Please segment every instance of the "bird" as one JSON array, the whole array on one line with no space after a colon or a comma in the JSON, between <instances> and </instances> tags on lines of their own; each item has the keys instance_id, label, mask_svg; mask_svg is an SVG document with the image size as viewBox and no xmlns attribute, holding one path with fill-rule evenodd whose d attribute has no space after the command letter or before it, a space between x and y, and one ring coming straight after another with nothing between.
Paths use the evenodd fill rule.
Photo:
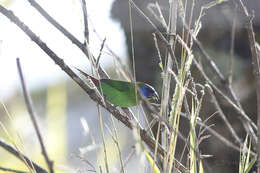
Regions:
<instances>
[{"instance_id":1,"label":"bird","mask_svg":"<svg viewBox=\"0 0 260 173\"><path fill-rule=\"evenodd\" d=\"M159 101L159 96L154 88L150 85L143 82L136 82L137 90L138 88L137 92L135 90L135 84L136 83L117 80L109 79L98 79L92 76L77 68L76 68L81 74L87 78L89 78L97 88L99 92L103 94L105 100L114 105L114 106L118 106L122 108L126 108L136 106L140 104L142 99L150 101ZM137 93L138 97L136 97L136 93Z\"/></svg>"}]
</instances>

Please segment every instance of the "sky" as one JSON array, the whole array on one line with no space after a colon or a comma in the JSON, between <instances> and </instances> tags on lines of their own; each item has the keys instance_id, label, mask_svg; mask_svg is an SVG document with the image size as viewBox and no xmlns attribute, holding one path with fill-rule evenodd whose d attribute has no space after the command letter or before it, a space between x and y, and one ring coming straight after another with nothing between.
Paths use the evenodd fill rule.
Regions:
<instances>
[{"instance_id":1,"label":"sky","mask_svg":"<svg viewBox=\"0 0 260 173\"><path fill-rule=\"evenodd\" d=\"M4 16L0 13L0 29L1 27L0 37L0 99L7 97L18 87L20 87L16 64L16 58L19 57L25 77L29 89L36 89L40 87L45 87L58 81L68 78L64 72L33 42L20 29ZM7 7L27 25L37 35L60 57L70 66L75 66L87 71L90 69L89 62L82 52L74 45L62 34L50 24L31 6L27 0L8 0L11 2ZM119 23L113 21L110 17L110 11L113 0L86 0L88 13L90 38L90 49L93 54L97 56L101 46L101 41L93 31L94 28L102 39L106 38L106 44L124 61L127 57L124 34L120 27ZM80 0L36 0L45 10L78 39L83 42L84 40L84 26ZM103 54L100 62L104 67L108 67L113 64L113 58L107 54ZM0 0L0 3L5 3L7 0Z\"/></svg>"}]
</instances>

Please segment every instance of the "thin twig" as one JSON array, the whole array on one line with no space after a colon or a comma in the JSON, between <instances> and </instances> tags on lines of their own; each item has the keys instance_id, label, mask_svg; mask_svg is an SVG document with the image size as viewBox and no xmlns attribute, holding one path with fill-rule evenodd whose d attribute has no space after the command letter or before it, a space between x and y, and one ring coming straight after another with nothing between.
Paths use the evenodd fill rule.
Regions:
<instances>
[{"instance_id":1,"label":"thin twig","mask_svg":"<svg viewBox=\"0 0 260 173\"><path fill-rule=\"evenodd\" d=\"M221 82L225 83L225 79L223 75L215 63L210 56L205 50L203 46L199 40L192 34L186 22L185 21L184 15L182 14L186 14L184 12L183 6L181 1L178 1L179 3L178 15L180 16L182 22L185 29L191 36L193 40L194 40L202 54L203 54L208 62L208 63L214 72L219 78Z\"/></svg>"},{"instance_id":2,"label":"thin twig","mask_svg":"<svg viewBox=\"0 0 260 173\"><path fill-rule=\"evenodd\" d=\"M16 170L8 168L0 167L0 170L7 172L21 173L29 173L25 171Z\"/></svg>"},{"instance_id":3,"label":"thin twig","mask_svg":"<svg viewBox=\"0 0 260 173\"><path fill-rule=\"evenodd\" d=\"M255 34L253 28L253 17L255 17L251 14L249 14L246 7L241 0L236 0L236 1L239 5L239 6L242 10L244 15L246 18L246 27L248 34L249 43L251 51L253 66L253 70L256 82L257 103L257 146L256 145L257 151L257 172L260 173L260 63L260 53L257 47L257 44L255 38Z\"/></svg>"},{"instance_id":4,"label":"thin twig","mask_svg":"<svg viewBox=\"0 0 260 173\"><path fill-rule=\"evenodd\" d=\"M232 137L236 140L234 141L240 145L238 146L242 146L242 143L240 139L232 126L229 122L221 108L215 96L211 87L209 86L211 85L206 85L206 88L211 98L211 100L215 108L217 109L218 113L228 128L232 135Z\"/></svg>"},{"instance_id":5,"label":"thin twig","mask_svg":"<svg viewBox=\"0 0 260 173\"><path fill-rule=\"evenodd\" d=\"M191 9L190 8L191 13L190 11L189 21L187 34L186 43L188 45L190 37L191 29L192 25L191 27L193 17L193 13L195 5L195 0L192 0ZM190 47L191 49L192 45L193 41L192 43L191 41Z\"/></svg>"},{"instance_id":6,"label":"thin twig","mask_svg":"<svg viewBox=\"0 0 260 173\"><path fill-rule=\"evenodd\" d=\"M74 36L65 28L60 24L44 10L35 0L28 0L31 5L49 22L54 26L62 33L74 44L88 57L89 60L90 58L89 52L88 50L84 44L82 43ZM102 68L99 68L99 74L100 74L102 78L108 78L108 76Z\"/></svg>"},{"instance_id":7,"label":"thin twig","mask_svg":"<svg viewBox=\"0 0 260 173\"><path fill-rule=\"evenodd\" d=\"M204 72L202 68L199 64L194 58L193 61L205 79L205 80L209 82L213 88L215 90L236 110L239 115L241 115L241 121L246 128L245 128L248 133L251 134L252 140L253 138L254 141L255 137L254 131L247 131L252 128L248 126L252 126L255 129L257 129L255 124L244 111L236 95L232 88L226 81L223 75L218 68L212 59L209 55L205 50L200 41L191 33L190 34L192 38L195 42L202 54L205 56L209 63L211 68L216 73L224 87L228 90L231 95L232 99L232 100L231 100L224 94L222 92L219 88L217 88ZM132 0L130 0L130 1L140 15L145 20L154 28L163 42L166 46L170 46L168 42L159 30L155 25L135 4ZM182 11L178 13L182 20L185 29L189 32L188 27L182 15ZM169 52L172 53L172 57L174 57L173 50ZM178 7L178 11L183 9L179 8ZM177 2L181 3L181 0ZM244 122L245 119L248 122Z\"/></svg>"},{"instance_id":8,"label":"thin twig","mask_svg":"<svg viewBox=\"0 0 260 173\"><path fill-rule=\"evenodd\" d=\"M199 125L201 127L205 128L205 130L207 130L210 134L214 136L218 139L224 144L229 147L237 151L238 152L242 151L239 149L241 148L237 146L233 143L224 137L216 131L213 129L208 125L207 125L204 123L200 121L197 121L197 125ZM182 113L180 115L188 120L190 120L190 116L189 118L186 114ZM252 156L256 156L256 153L255 153L251 151L250 153Z\"/></svg>"},{"instance_id":9,"label":"thin twig","mask_svg":"<svg viewBox=\"0 0 260 173\"><path fill-rule=\"evenodd\" d=\"M118 110L115 107L108 103L107 102L105 107L102 100L95 92L95 90L86 85L70 67L65 64L64 60L60 58L34 33L30 30L28 26L27 26L23 23L14 15L12 11L6 9L2 6L0 4L0 12L3 14L13 22L22 30L23 30L25 34L31 38L51 59L77 83L92 99L100 104L108 110L119 119L121 119L120 121L124 123L126 126L131 127L131 123L127 120L125 116L124 115L122 119L122 116Z\"/></svg>"},{"instance_id":10,"label":"thin twig","mask_svg":"<svg viewBox=\"0 0 260 173\"><path fill-rule=\"evenodd\" d=\"M91 52L89 52L85 44L82 43L65 28L52 17L34 0L28 0L35 9L49 22L65 36L74 44L88 57L89 60L91 56L94 57L92 54L90 55ZM123 70L126 75L131 79L132 79L131 73L130 72L128 68L124 65L119 57L114 53L112 49L111 49L105 44L106 49L108 50L117 61ZM99 76L100 74L101 78L108 78L108 76L102 67L100 65L100 68L98 68ZM84 20L88 20L88 18L84 18ZM99 36L95 30L93 31ZM85 25L85 29L86 31L86 27ZM86 21L85 24L86 26ZM99 38L101 41L100 37ZM94 61L96 60L95 58Z\"/></svg>"},{"instance_id":11,"label":"thin twig","mask_svg":"<svg viewBox=\"0 0 260 173\"><path fill-rule=\"evenodd\" d=\"M154 3L149 3L147 7L150 12L153 16L156 21L157 19L157 22L161 24L163 29L166 31L167 29L167 25L165 20L161 9L157 1ZM157 13L156 13L155 9L156 11L157 9L157 12ZM160 14L156 14L158 13L159 13Z\"/></svg>"},{"instance_id":12,"label":"thin twig","mask_svg":"<svg viewBox=\"0 0 260 173\"><path fill-rule=\"evenodd\" d=\"M199 64L194 58L193 61L199 70L202 74L206 81L210 81L209 82L213 88L215 90L235 109L240 116L241 114L241 122L245 125L243 126L247 126L251 125L254 129L256 129L256 125L255 124L249 117L245 112L242 107L232 88L228 84L225 79L223 75L218 68L212 59L207 53L199 40L191 33L190 34L197 45L202 54L204 55L209 62L210 66L217 75L225 88L228 90L231 95L234 102L228 98L225 94L223 94L221 90L214 85L204 72L202 68ZM155 29L159 36L162 40L164 44L169 45L168 41L165 38L155 25L135 4L132 0L130 1L140 15L145 20ZM251 136L254 140L254 136L255 136L253 131L246 131L250 134L252 134ZM189 31L187 25L183 19L183 24L186 30ZM180 13L178 14L182 17L183 17ZM248 122L243 122L243 120L245 120ZM251 128L247 127L246 130ZM181 3L181 0L177 2ZM174 57L174 54L172 54L172 57ZM172 51L169 52L172 53Z\"/></svg>"},{"instance_id":13,"label":"thin twig","mask_svg":"<svg viewBox=\"0 0 260 173\"><path fill-rule=\"evenodd\" d=\"M193 59L193 61L199 71L202 75L204 79L208 82L217 93L227 101L227 103L229 103L237 112L240 116L242 120L243 120L247 121L250 125L251 126L255 129L257 129L257 128L253 121L247 116L243 110L234 103L212 82L206 74L201 66L197 61L196 59ZM243 123L247 123L242 121L241 121Z\"/></svg>"},{"instance_id":14,"label":"thin twig","mask_svg":"<svg viewBox=\"0 0 260 173\"><path fill-rule=\"evenodd\" d=\"M158 63L161 70L163 73L164 66L163 68L162 58L159 47L157 38L155 33L153 33L153 40L154 38L155 47L157 51L159 62Z\"/></svg>"},{"instance_id":15,"label":"thin twig","mask_svg":"<svg viewBox=\"0 0 260 173\"><path fill-rule=\"evenodd\" d=\"M25 81L22 70L19 58L17 58L16 61L18 70L21 83L23 92L26 105L28 112L30 116L31 120L33 124L33 126L36 132L37 137L39 141L42 153L44 157L46 163L50 172L50 173L54 173L53 166L53 161L50 160L48 156L47 152L45 148L41 134L36 120L34 110L33 112L32 102L28 92L27 89Z\"/></svg>"},{"instance_id":16,"label":"thin twig","mask_svg":"<svg viewBox=\"0 0 260 173\"><path fill-rule=\"evenodd\" d=\"M168 105L169 107L168 101L170 101L170 92L171 76L168 69L172 69L174 68L178 69L178 63L174 53L173 48L175 49L176 42L174 36L176 34L177 30L177 9L178 5L177 4L177 0L172 0L174 1L169 1L169 16L167 28L166 28L168 36L167 35L168 42L166 48L166 57L165 62L166 64L164 70L164 74L162 90L162 101L161 106L160 117L165 118L163 119L168 120L169 109ZM163 166L164 170L166 170L170 163L170 171L173 165L171 165L173 162L172 158L170 162L168 162L169 154L173 154L169 152L168 151L163 160ZM162 143L164 147L171 146L171 145L168 139L167 132L163 131L161 135L162 137ZM171 130L170 129L171 136L173 133L171 132L174 132L177 137L176 132L179 134L178 128L173 127L175 131ZM160 127L161 124L159 122L157 133L159 133ZM157 134L157 139L159 136L159 134ZM178 165L175 165L177 168L178 169ZM177 140L179 138L176 138L176 142Z\"/></svg>"},{"instance_id":17,"label":"thin twig","mask_svg":"<svg viewBox=\"0 0 260 173\"><path fill-rule=\"evenodd\" d=\"M133 81L133 77L128 67L128 66L125 65L120 58L109 46L109 45L106 44L104 45L105 47L116 61L118 62L122 70L119 71L123 74L122 75L126 77L132 81ZM94 26L93 27L93 31L96 35L99 40L100 41L102 42L103 40L94 27ZM94 25L93 23L92 23L90 19L89 20L92 25Z\"/></svg>"},{"instance_id":18,"label":"thin twig","mask_svg":"<svg viewBox=\"0 0 260 173\"><path fill-rule=\"evenodd\" d=\"M89 43L89 36L88 21L88 17L86 5L86 1L85 0L81 0L82 4L81 3L82 7L83 14L84 26L84 37L85 35L84 41L85 46L87 42L88 45Z\"/></svg>"},{"instance_id":19,"label":"thin twig","mask_svg":"<svg viewBox=\"0 0 260 173\"><path fill-rule=\"evenodd\" d=\"M98 57L97 56L96 65L96 69L100 68L99 67L99 65L100 57L101 57L104 46L106 39L105 37L102 42L101 46Z\"/></svg>"},{"instance_id":20,"label":"thin twig","mask_svg":"<svg viewBox=\"0 0 260 173\"><path fill-rule=\"evenodd\" d=\"M222 73L220 71L217 66L209 55L205 50L203 46L200 41L191 34L192 37L202 54L205 56L209 63L211 68L213 69L219 78L224 87L228 90L232 97L232 101L231 99L230 99L217 87L213 83L207 76L204 72L202 68L196 60L194 59L195 64L201 73L205 80L209 82L215 91L223 97L237 112L241 117L241 121L246 128L247 126L246 131L250 134L251 134L252 139L255 139L253 130L249 131L248 129L252 129L249 127L252 126L256 130L256 126L244 111L241 105L232 88L228 84ZM131 2L137 11L144 19L144 20L148 21L151 25L156 31L164 43L168 46L169 43L166 40L158 29L146 15L131 1ZM234 148L238 149L239 152L239 148L229 142L227 142L224 140L221 141L225 141L225 144ZM183 19L183 24L186 30L189 31L187 25ZM224 138L220 135L218 135L218 138ZM247 121L245 123L244 119L245 120ZM180 0L179 3L181 2Z\"/></svg>"},{"instance_id":21,"label":"thin twig","mask_svg":"<svg viewBox=\"0 0 260 173\"><path fill-rule=\"evenodd\" d=\"M100 106L101 105L97 104L98 114L99 127L102 139L103 148L104 156L106 171L108 173L109 173L108 161L107 152L106 144L105 139L103 124L103 121L101 113Z\"/></svg>"},{"instance_id":22,"label":"thin twig","mask_svg":"<svg viewBox=\"0 0 260 173\"><path fill-rule=\"evenodd\" d=\"M175 40L173 35L176 34L177 26L177 0L172 0L174 1L170 1L169 12L170 12L168 22L167 28L168 40L169 46L167 46L165 63L166 63L164 70L163 82L162 91L162 99L161 104L160 113L159 117L164 119L167 121L168 117L168 113L169 107L168 109L169 104L168 103L170 96L170 92L171 76L168 70L168 69L172 69L173 65L173 61L174 57L171 53L171 49L175 43ZM159 122L157 131L156 142L159 143L159 139L160 133L161 133L162 143L163 146L166 147L172 144L169 144L169 141L167 135L167 131L165 130L161 132L161 131L160 130L161 122ZM164 157L163 164L164 170L166 170L168 165L168 155L173 153L168 152L167 153ZM175 126L174 128L174 133L178 133L178 129L175 129ZM156 150L154 157L154 161L156 157L156 156ZM173 130L169 131L172 132L172 131Z\"/></svg>"},{"instance_id":23,"label":"thin twig","mask_svg":"<svg viewBox=\"0 0 260 173\"><path fill-rule=\"evenodd\" d=\"M89 171L94 172L97 172L95 166L89 161L82 156L77 154L73 154L74 156L80 159L80 161L81 161L87 165L91 167L92 168L87 170Z\"/></svg>"},{"instance_id":24,"label":"thin twig","mask_svg":"<svg viewBox=\"0 0 260 173\"><path fill-rule=\"evenodd\" d=\"M175 61L173 61L176 68L178 69L177 59L176 58L173 49L174 51L175 47L176 44L171 45L167 39L166 39L162 33L158 28L149 18L132 0L129 0L129 1L134 9L138 12L138 14L154 28L156 34L158 34L158 35L163 42L167 48L168 52L169 51L171 58ZM175 35L171 33L169 33L166 35L173 36ZM175 40L174 43L176 43Z\"/></svg>"},{"instance_id":25,"label":"thin twig","mask_svg":"<svg viewBox=\"0 0 260 173\"><path fill-rule=\"evenodd\" d=\"M212 69L219 79L220 81L223 85L228 91L231 95L233 101L234 99L235 104L241 109L239 110L243 112L243 114L247 116L244 111L235 93L232 88L228 83L226 80L226 79L219 69L215 63L212 59L213 59L206 51L204 47L200 41L191 33L189 34L191 35L193 40L199 49L202 54L206 59L208 63L210 68ZM185 29L189 32L190 32L188 27L183 17L183 11L181 3L183 2L179 1L178 0L180 8L179 9L179 16L183 19L181 20Z\"/></svg>"},{"instance_id":26,"label":"thin twig","mask_svg":"<svg viewBox=\"0 0 260 173\"><path fill-rule=\"evenodd\" d=\"M30 168L35 169L36 172L39 173L48 173L48 172L37 164L32 161L26 156L19 151L18 151L12 146L6 142L2 139L0 137L0 146L6 150L7 151L14 155L16 157L30 166Z\"/></svg>"},{"instance_id":27,"label":"thin twig","mask_svg":"<svg viewBox=\"0 0 260 173\"><path fill-rule=\"evenodd\" d=\"M34 33L23 23L14 15L12 11L6 9L2 6L0 4L0 13L1 13L17 25L20 29L24 31L25 34L31 38L31 40L35 42L53 61L65 72L89 95L91 99L99 104L103 107L109 112L117 119L130 129L133 129L132 123L130 121L125 115L121 114L119 110L108 102L105 101L105 106L104 104L101 97L100 97L96 94L95 90L91 88L86 84L72 71L70 67L65 64L64 60L60 58ZM155 146L155 141L141 126L140 128L139 126L141 139L152 149L150 150L154 150ZM175 163L178 167L181 172L187 172L188 170L181 163L176 160ZM158 145L158 153L163 156L166 152L165 149Z\"/></svg>"},{"instance_id":28,"label":"thin twig","mask_svg":"<svg viewBox=\"0 0 260 173\"><path fill-rule=\"evenodd\" d=\"M85 54L88 59L92 62L91 60L96 61L96 59L90 57L94 57L91 53L86 45L83 44L74 36L65 28L60 24L43 9L35 0L28 0L33 7L49 22L63 34ZM105 47L109 50L119 63L127 76L131 77L129 70L124 66L120 60L120 59L112 50L107 47ZM98 74L99 74L101 78L110 78L101 66L96 70L98 70ZM129 109L127 108L122 110L126 113L126 114L129 117L133 117L133 115Z\"/></svg>"},{"instance_id":29,"label":"thin twig","mask_svg":"<svg viewBox=\"0 0 260 173\"><path fill-rule=\"evenodd\" d=\"M127 156L125 161L124 162L123 167L121 167L121 170L125 168L129 162L136 152L136 150L133 146L132 150L128 156Z\"/></svg>"},{"instance_id":30,"label":"thin twig","mask_svg":"<svg viewBox=\"0 0 260 173\"><path fill-rule=\"evenodd\" d=\"M231 87L232 83L233 69L233 62L234 52L235 36L236 29L237 15L237 5L235 5L234 17L233 19L231 33L231 42L230 49L229 64L228 68L229 68L228 76L227 79L228 77L228 82Z\"/></svg>"},{"instance_id":31,"label":"thin twig","mask_svg":"<svg viewBox=\"0 0 260 173\"><path fill-rule=\"evenodd\" d=\"M112 124L114 133L114 137L112 133L112 132L108 126L107 127L107 128L109 132L110 130L111 136L113 140L116 145L118 151L118 155L120 162L120 164L121 168L120 173L124 173L124 166L122 157L122 153L120 148L119 139L116 127L115 126L114 119L111 117L114 117L110 114Z\"/></svg>"},{"instance_id":32,"label":"thin twig","mask_svg":"<svg viewBox=\"0 0 260 173\"><path fill-rule=\"evenodd\" d=\"M207 82L209 82L213 88L215 90L226 100L231 104L231 106L235 108L240 115L241 115L242 119L241 121L246 128L245 129L251 136L254 141L255 137L254 133L248 126L252 125L255 129L256 128L255 124L252 121L245 113L233 90L231 86L226 83L224 78L222 74L212 59L207 53L204 49L202 45L198 39L191 33L190 33L189 28L187 25L183 16L183 8L181 3L179 0L180 6L180 12L178 13L182 20L184 27L190 34L192 37L192 38L200 49L202 53L206 58L211 66L210 66L217 75L224 86L230 92L232 97L236 104L233 103L227 96L223 94L221 90L214 85L213 83L207 76L203 70L203 69L195 59L193 59L193 61ZM176 37L178 41L180 40L178 34ZM244 122L244 120L248 121L249 122ZM186 48L187 51L190 49Z\"/></svg>"},{"instance_id":33,"label":"thin twig","mask_svg":"<svg viewBox=\"0 0 260 173\"><path fill-rule=\"evenodd\" d=\"M169 44L167 40L160 31L157 27L144 13L132 0L129 0L129 1L134 9L136 9L136 10L141 17L146 21L154 28L156 32L162 40L166 45L170 45Z\"/></svg>"}]
</instances>

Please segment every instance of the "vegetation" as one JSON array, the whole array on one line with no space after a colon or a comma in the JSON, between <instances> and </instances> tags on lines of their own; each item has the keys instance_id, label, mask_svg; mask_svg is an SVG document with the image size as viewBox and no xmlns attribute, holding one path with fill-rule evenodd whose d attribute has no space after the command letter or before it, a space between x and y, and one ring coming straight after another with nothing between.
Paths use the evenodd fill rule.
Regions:
<instances>
[{"instance_id":1,"label":"vegetation","mask_svg":"<svg viewBox=\"0 0 260 173\"><path fill-rule=\"evenodd\" d=\"M247 173L255 169L260 172L259 164L260 142L258 129L260 129L260 110L259 106L260 96L260 80L259 55L260 49L255 39L253 24L253 17L241 0L233 0L230 5L244 18L251 50L257 97L257 123L253 122L239 100L232 87L234 57L233 53L234 46L231 46L230 56L227 62L229 67L228 74L224 75L213 57L210 56L206 48L200 41L198 35L203 27L201 20L207 15L207 11L225 2L225 0L215 0L201 6L201 12L194 21L193 11L197 2L185 0L173 0L168 3L169 19L165 18L158 3L150 4L150 8L154 19L149 18L133 1L129 0L129 20L131 31L131 37L132 61L135 62L134 50L134 27L132 17L133 11L137 12L144 21L148 23L155 31L153 36L155 48L158 53L158 65L161 70L160 77L162 81L161 103L151 103L146 100L142 100L144 109L138 105L134 111L129 108L119 108L109 103L89 81L83 81L74 71L24 23L11 11L0 5L0 13L8 18L18 27L48 55L96 104L97 113L100 133L98 137L91 135L91 131L95 131L98 129L89 129L87 121L83 118L80 119L86 136L92 136L92 144L85 148L80 149L82 154L94 148L100 161L95 164L90 162L89 158L76 154L79 159L87 165L93 172L127 172L128 163L135 156L137 166L133 168L141 172L163 172L202 173L216 171L206 168L208 158L215 157L208 153L204 153L202 143L207 143L209 138L216 138L220 144L240 154L237 167L239 173ZM66 136L61 135L57 137L53 136L50 141L45 141L43 137L46 131L38 124L30 96L28 92L19 58L17 58L17 65L26 106L36 134L35 138L39 141L42 155L44 159L40 162L45 164L44 168L36 161L25 155L23 151L23 141L16 130L13 136L2 119L0 124L8 143L0 137L0 146L11 154L20 159L24 166L25 172L49 173L60 172L68 172L70 171L59 170L56 165L55 155L63 155L66 145L59 145L60 150L51 151L57 140L66 140ZM89 38L86 2L82 0L82 6L85 28L85 42L82 43L56 21L34 0L28 0L35 9L49 22L76 45L86 56L92 64L92 69L95 75L102 78L109 78L98 62L103 52L103 48L108 46L108 51L116 60L118 73L131 82L136 83L135 64L132 69L135 75L131 75L130 70L125 66L114 52L110 50L108 45L103 41L98 58L94 56L88 46ZM52 88L47 91L47 102L48 112L47 120L48 128L56 132L57 124L61 123L60 129L65 129L65 118L52 118L56 115L64 115L67 104L64 86L62 83L58 89ZM126 145L131 145L127 138L120 140L120 129L115 120L120 121L134 136L134 147L128 153L128 157L123 157L122 144L125 140ZM227 113L223 108L224 103L228 105L235 113L239 120L244 133L239 135L237 130L227 117ZM222 134L214 129L212 124L207 122L217 114L221 118L227 131ZM215 113L211 115L201 116L201 109L210 104L214 106ZM231 44L234 45L236 18L233 18ZM19 172L15 166L7 165L12 168L0 167L2 171ZM13 118L3 102L2 107L9 120L13 122ZM101 106L112 115L105 118L101 110ZM102 145L97 145L94 140L101 137ZM163 28L159 28L152 21L157 21ZM109 119L110 125L105 124L103 119ZM224 133L230 133L231 138L226 138ZM185 128L189 133L184 133L181 127ZM65 160L65 156L61 156L60 160ZM81 172L87 172L90 170L82 170Z\"/></svg>"}]
</instances>

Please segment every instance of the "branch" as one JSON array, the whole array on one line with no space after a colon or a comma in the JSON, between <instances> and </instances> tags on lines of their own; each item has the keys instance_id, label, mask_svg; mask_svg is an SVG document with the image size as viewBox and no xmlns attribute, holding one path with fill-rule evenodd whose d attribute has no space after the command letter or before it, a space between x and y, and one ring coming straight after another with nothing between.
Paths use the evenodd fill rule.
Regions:
<instances>
[{"instance_id":1,"label":"branch","mask_svg":"<svg viewBox=\"0 0 260 173\"><path fill-rule=\"evenodd\" d=\"M74 44L88 57L89 60L91 56L93 56L94 55L89 55L89 52L85 45L82 43L74 36L65 28L60 24L44 10L35 0L28 0L31 5L49 22L54 26L62 33ZM102 78L108 78L108 76L102 68L99 69L99 74L100 74ZM85 32L86 34L86 31Z\"/></svg>"},{"instance_id":2,"label":"branch","mask_svg":"<svg viewBox=\"0 0 260 173\"><path fill-rule=\"evenodd\" d=\"M86 46L86 40L88 44L89 42L89 32L88 25L88 21L87 16L88 18L87 14L86 1L84 0L80 0L83 2L81 2L83 14L84 24L84 35L85 37L84 41L85 39L84 43Z\"/></svg>"},{"instance_id":3,"label":"branch","mask_svg":"<svg viewBox=\"0 0 260 173\"><path fill-rule=\"evenodd\" d=\"M89 95L92 100L99 104L103 107L109 112L117 119L130 129L133 129L133 126L129 119L124 115L120 113L120 111L114 106L107 102L103 102L102 98L97 95L94 89L92 89L87 85L71 70L69 66L67 66L63 60L64 59L59 58L45 43L22 22L14 15L12 11L6 9L2 6L0 4L0 12L13 22L33 41L59 66L62 70L66 73ZM146 131L146 130L139 126L141 139L153 150L155 149L155 140L148 135ZM187 172L188 170L181 163L176 160L175 164L181 171L182 172ZM166 152L159 144L158 146L158 153L163 156L167 153Z\"/></svg>"},{"instance_id":4,"label":"branch","mask_svg":"<svg viewBox=\"0 0 260 173\"><path fill-rule=\"evenodd\" d=\"M7 172L21 173L28 173L28 172L16 170L2 167L0 167L0 170Z\"/></svg>"},{"instance_id":5,"label":"branch","mask_svg":"<svg viewBox=\"0 0 260 173\"><path fill-rule=\"evenodd\" d=\"M208 125L203 122L199 121L197 121L197 125L201 127L206 129L209 133L215 137L225 145L228 147L232 148L233 149L238 152L242 151L241 150L241 148L237 146L227 139L220 134L215 130ZM182 118L183 117L188 121L190 121L190 117L186 115L188 115L189 114L181 113ZM252 156L256 156L256 152L255 154L252 150L250 153ZM248 152L248 149L247 150Z\"/></svg>"},{"instance_id":6,"label":"branch","mask_svg":"<svg viewBox=\"0 0 260 173\"><path fill-rule=\"evenodd\" d=\"M9 152L22 161L26 164L32 169L35 169L36 173L48 173L47 171L29 159L28 157L24 155L19 151L18 151L13 147L6 142L2 139L0 137L0 146Z\"/></svg>"},{"instance_id":7,"label":"branch","mask_svg":"<svg viewBox=\"0 0 260 173\"><path fill-rule=\"evenodd\" d=\"M247 114L228 97L212 82L206 74L201 66L197 61L196 59L193 59L193 61L199 71L205 80L205 81L209 83L214 90L230 104L240 116L241 120L242 121L240 122L246 126L250 125L248 126L252 127L251 126L255 129L257 128L255 124L247 115ZM254 138L254 136L251 137Z\"/></svg>"},{"instance_id":8,"label":"branch","mask_svg":"<svg viewBox=\"0 0 260 173\"><path fill-rule=\"evenodd\" d=\"M60 24L45 11L35 0L28 0L33 7L49 22L65 36L74 44L90 59L91 56L94 57L89 51L86 46L87 45L82 43L65 28ZM131 73L130 73L129 69L125 66L117 55L107 46L106 47L112 55L117 61L120 65L124 71L124 72L128 77L132 79ZM87 17L87 12L84 12L84 10L83 8L84 21L85 26L85 30L84 33L86 38L86 34L90 34L89 33L87 25L88 22ZM108 78L108 76L101 66L98 68L98 72L102 79L103 78ZM96 63L96 60L97 59L93 58L95 63ZM84 6L85 6L83 1L85 1L86 0L82 0ZM81 6L84 8L86 7Z\"/></svg>"},{"instance_id":9,"label":"branch","mask_svg":"<svg viewBox=\"0 0 260 173\"><path fill-rule=\"evenodd\" d=\"M213 59L205 50L202 44L194 35L194 34L189 31L189 28L186 23L185 20L184 16L182 14L184 10L185 9L179 8L179 15L182 20L181 20L186 31L188 31L195 43L198 47L203 56L205 57L210 67L218 77L221 83L225 89L227 89L230 94L231 94L232 100L224 94L223 94L221 90L215 86L211 80L209 79L205 73L202 68L194 58L193 61L202 75L206 81L210 83L214 90L217 92L237 111L241 118L241 121L246 128L247 126L246 130L250 135L251 133L253 139L255 135L253 131L248 131L247 129L249 129L252 127L248 127L250 124L253 128L257 129L255 124L248 116L243 109L235 93L232 88L226 80L226 79L217 66L212 59ZM182 1L178 1L181 8L182 6L183 8ZM245 120L248 122L243 122L243 120Z\"/></svg>"},{"instance_id":10,"label":"branch","mask_svg":"<svg viewBox=\"0 0 260 173\"><path fill-rule=\"evenodd\" d=\"M45 11L35 0L28 0L33 7L49 22L65 36L82 51L91 62L94 61L94 64L97 64L97 60L94 58L90 58L93 57L94 57L91 53L86 45L82 43L65 28L60 24ZM119 63L127 76L131 77L131 75L129 71L121 62L119 57L117 57L113 51L107 47L105 47L109 50ZM101 66L100 65L97 69L99 74L101 78L109 78L108 76ZM127 117L133 117L132 113L131 112L128 108L122 110L129 116ZM86 25L87 21L84 21L85 23L85 34L87 34L86 27ZM85 12L84 12L84 8L82 13L87 13ZM84 20L86 20L88 19L84 17Z\"/></svg>"},{"instance_id":11,"label":"branch","mask_svg":"<svg viewBox=\"0 0 260 173\"><path fill-rule=\"evenodd\" d=\"M257 51L257 44L255 38L255 34L253 28L253 18L254 16L248 13L247 9L241 0L236 0L242 12L246 19L246 28L248 33L248 37L251 50L252 59L253 63L253 70L256 82L257 103L257 147L256 145L257 151L257 172L260 173L260 67L259 63L260 59L260 55L259 48Z\"/></svg>"},{"instance_id":12,"label":"branch","mask_svg":"<svg viewBox=\"0 0 260 173\"><path fill-rule=\"evenodd\" d=\"M222 110L219 104L211 87L209 86L211 85L206 85L206 88L211 98L211 100L215 108L218 112L218 113L228 128L232 135L232 137L236 140L234 141L240 145L238 146L242 146L242 143L240 139L232 126L229 122L226 116Z\"/></svg>"},{"instance_id":13,"label":"branch","mask_svg":"<svg viewBox=\"0 0 260 173\"><path fill-rule=\"evenodd\" d=\"M228 80L228 82L230 86L232 85L233 71L233 63L234 53L235 37L236 28L237 18L237 5L235 5L235 10L234 10L235 12L234 17L232 21L231 36L230 50L229 63L229 67L228 65L229 70L227 78Z\"/></svg>"},{"instance_id":14,"label":"branch","mask_svg":"<svg viewBox=\"0 0 260 173\"><path fill-rule=\"evenodd\" d=\"M40 143L41 150L44 157L46 163L50 172L50 173L54 173L53 166L53 161L50 160L48 156L47 152L45 148L41 134L35 117L35 114L32 107L32 102L27 90L26 84L24 78L19 58L16 59L17 65L17 66L21 83L23 91L25 101L26 105L28 111L32 122L35 130L36 132L37 137Z\"/></svg>"},{"instance_id":15,"label":"branch","mask_svg":"<svg viewBox=\"0 0 260 173\"><path fill-rule=\"evenodd\" d=\"M228 90L231 95L234 102L228 97L217 87L214 84L205 73L202 68L199 64L194 58L193 61L198 69L201 73L205 80L212 86L214 90L222 96L237 112L240 115L241 121L246 128L246 131L251 135L253 139L255 135L253 130L249 131L248 129L251 129L251 125L254 129L256 129L256 125L255 124L249 117L245 112L242 107L232 88L228 83L214 62L207 52L205 50L203 46L200 41L196 38L194 36L189 29L189 28L185 22L185 20L182 20L184 28L189 33L201 52L206 58L209 63L211 68L217 75L219 79L225 88L226 89ZM161 39L166 46L170 46L168 42L163 35L152 21L138 8L132 0L130 2L140 15L146 21L154 28ZM181 11L177 14L182 18ZM179 10L183 10L184 9L178 8ZM177 2L181 3L181 0ZM170 53L172 53L173 54L171 50ZM174 55L171 56L174 57ZM243 121L245 120L246 122Z\"/></svg>"}]
</instances>

